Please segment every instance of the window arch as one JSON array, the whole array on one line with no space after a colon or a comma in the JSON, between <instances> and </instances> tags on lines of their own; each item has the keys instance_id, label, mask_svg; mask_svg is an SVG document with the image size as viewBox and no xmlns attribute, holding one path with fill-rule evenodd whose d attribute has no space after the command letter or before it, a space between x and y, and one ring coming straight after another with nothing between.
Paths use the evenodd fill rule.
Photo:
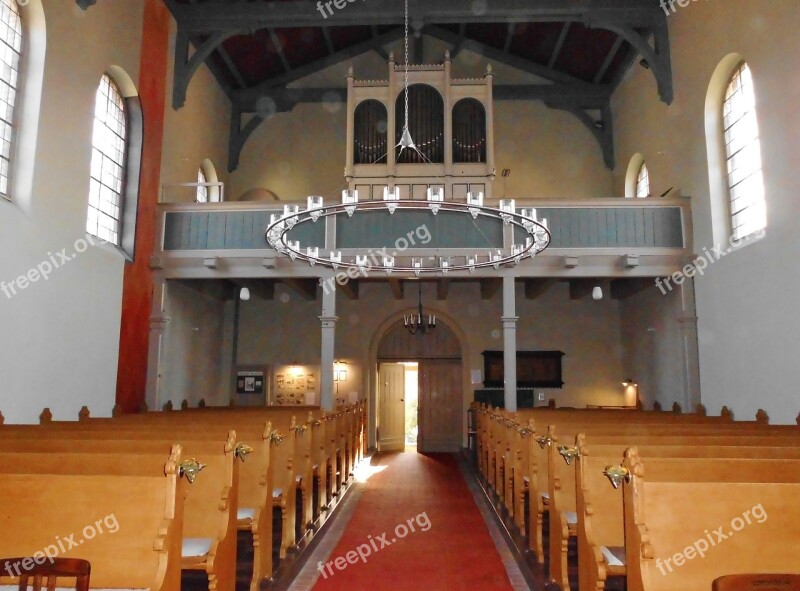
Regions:
<instances>
[{"instance_id":1,"label":"window arch","mask_svg":"<svg viewBox=\"0 0 800 591\"><path fill-rule=\"evenodd\" d=\"M631 159L626 173L625 182L625 196L629 198L640 197L646 197L650 195L649 169L647 168L644 156L640 153L636 153Z\"/></svg>"},{"instance_id":2,"label":"window arch","mask_svg":"<svg viewBox=\"0 0 800 591\"><path fill-rule=\"evenodd\" d=\"M754 90L751 71L743 60L736 68L729 80L723 104L723 127L727 166L729 209L732 236L736 241L744 238L766 227L766 208L761 151Z\"/></svg>"},{"instance_id":3,"label":"window arch","mask_svg":"<svg viewBox=\"0 0 800 591\"><path fill-rule=\"evenodd\" d=\"M460 163L486 163L486 112L484 106L479 100L472 98L466 98L457 102L453 108L453 162Z\"/></svg>"},{"instance_id":4,"label":"window arch","mask_svg":"<svg viewBox=\"0 0 800 591\"><path fill-rule=\"evenodd\" d=\"M650 197L650 187L649 172L646 163L642 162L637 176L636 187L636 197L641 198Z\"/></svg>"},{"instance_id":5,"label":"window arch","mask_svg":"<svg viewBox=\"0 0 800 591\"><path fill-rule=\"evenodd\" d=\"M22 19L16 0L0 0L0 195L10 200L10 181L13 153L16 136L15 130L20 78L20 68L22 60L23 36Z\"/></svg>"},{"instance_id":6,"label":"window arch","mask_svg":"<svg viewBox=\"0 0 800 591\"><path fill-rule=\"evenodd\" d=\"M217 173L212 161L209 159L204 159L198 170L197 177L197 195L196 193L197 202L205 203L206 202L220 202L222 199L222 192Z\"/></svg>"},{"instance_id":7,"label":"window arch","mask_svg":"<svg viewBox=\"0 0 800 591\"><path fill-rule=\"evenodd\" d=\"M138 192L143 133L141 106L132 80L120 67L112 66L102 78L95 94L94 117L89 189L89 198L86 229L88 233L119 247L128 259L132 260L134 255L136 218L138 205Z\"/></svg>"},{"instance_id":8,"label":"window arch","mask_svg":"<svg viewBox=\"0 0 800 591\"><path fill-rule=\"evenodd\" d=\"M207 179L202 167L202 165L198 170L197 176L196 199L197 203L207 203L209 200L208 188L207 183Z\"/></svg>"},{"instance_id":9,"label":"window arch","mask_svg":"<svg viewBox=\"0 0 800 591\"><path fill-rule=\"evenodd\" d=\"M87 225L87 232L117 246L121 245L121 233L126 167L128 131L124 101L118 85L107 73L102 78L96 94L94 125L93 129L91 171Z\"/></svg>"},{"instance_id":10,"label":"window arch","mask_svg":"<svg viewBox=\"0 0 800 591\"><path fill-rule=\"evenodd\" d=\"M425 84L414 84L409 87L409 125L411 134L419 151L423 154L424 158L420 157L415 151L406 149L398 153L397 163L433 163L440 164L444 162L444 102L441 94L432 86ZM405 120L405 95L401 91L396 102L396 142L401 142Z\"/></svg>"}]
</instances>

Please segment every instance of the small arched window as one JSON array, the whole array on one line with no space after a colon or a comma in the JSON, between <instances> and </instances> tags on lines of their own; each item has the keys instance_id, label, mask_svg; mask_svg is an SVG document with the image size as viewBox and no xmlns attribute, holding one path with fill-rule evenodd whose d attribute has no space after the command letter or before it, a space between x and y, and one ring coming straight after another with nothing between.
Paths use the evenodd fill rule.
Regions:
<instances>
[{"instance_id":1,"label":"small arched window","mask_svg":"<svg viewBox=\"0 0 800 591\"><path fill-rule=\"evenodd\" d=\"M197 188L196 199L198 203L207 203L209 200L209 194L206 176L201 166L198 170L197 177Z\"/></svg>"},{"instance_id":2,"label":"small arched window","mask_svg":"<svg viewBox=\"0 0 800 591\"><path fill-rule=\"evenodd\" d=\"M124 100L119 88L112 78L106 74L102 78L96 94L92 147L91 173L87 222L87 232L117 246L121 246L121 225L123 212L127 149L127 126Z\"/></svg>"},{"instance_id":3,"label":"small arched window","mask_svg":"<svg viewBox=\"0 0 800 591\"><path fill-rule=\"evenodd\" d=\"M10 198L9 191L11 164L15 136L14 127L16 122L15 113L17 98L20 66L22 58L23 35L21 19L16 0L0 0L0 194L5 198Z\"/></svg>"},{"instance_id":4,"label":"small arched window","mask_svg":"<svg viewBox=\"0 0 800 591\"><path fill-rule=\"evenodd\" d=\"M755 96L751 71L745 62L741 62L732 74L725 95L723 106L723 121L724 141L726 153L731 227L733 239L740 240L766 227L766 211L765 192L762 169L762 162Z\"/></svg>"},{"instance_id":5,"label":"small arched window","mask_svg":"<svg viewBox=\"0 0 800 591\"><path fill-rule=\"evenodd\" d=\"M643 162L638 172L636 186L636 197L641 198L650 197L650 187L649 172L645 162Z\"/></svg>"}]
</instances>

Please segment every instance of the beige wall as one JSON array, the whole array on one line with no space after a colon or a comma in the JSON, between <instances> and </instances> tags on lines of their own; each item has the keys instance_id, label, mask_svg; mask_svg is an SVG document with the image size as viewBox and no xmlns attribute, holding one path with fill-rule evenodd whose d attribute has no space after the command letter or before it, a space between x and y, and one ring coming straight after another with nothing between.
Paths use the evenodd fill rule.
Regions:
<instances>
[{"instance_id":1,"label":"beige wall","mask_svg":"<svg viewBox=\"0 0 800 591\"><path fill-rule=\"evenodd\" d=\"M161 183L164 187L164 199L170 202L196 201L196 190L192 188L175 188L170 185L196 182L198 169L205 159L210 159L221 182L228 183L228 141L231 111L230 102L205 64L201 65L189 84L186 104L177 111L172 108L172 99L174 74L174 50L176 27L173 19L170 38L170 54L166 92L167 102L165 117Z\"/></svg>"},{"instance_id":2,"label":"beige wall","mask_svg":"<svg viewBox=\"0 0 800 591\"><path fill-rule=\"evenodd\" d=\"M179 408L182 401L187 398L191 406L196 406L202 398L209 405L227 405L229 400L227 393L229 386L227 369L230 365L226 362L230 354L225 345L225 303L177 282L168 282L167 293L167 308L170 312L165 331L166 346L163 361L163 376L161 398L163 402L171 400L175 409Z\"/></svg>"},{"instance_id":3,"label":"beige wall","mask_svg":"<svg viewBox=\"0 0 800 591\"><path fill-rule=\"evenodd\" d=\"M590 299L575 301L569 299L568 284L557 285L537 300L525 300L522 284L517 286L518 346L520 350L560 350L566 353L563 364L565 385L563 390L542 390L547 398L554 397L561 406L582 406L589 404L622 404L621 380L630 370L623 365L620 303L607 297L598 303ZM302 365L317 365L320 357L320 321L321 303L305 301L279 284L274 301L254 299L242 304L239 347L240 364L281 365L297 362ZM396 300L385 283L361 283L358 301L338 296L335 357L350 362L347 386L339 394L356 392L365 399L370 390L370 350L377 347L376 336L392 322L417 307L414 285L407 285L404 300ZM482 351L502 349L501 294L496 294L492 300L481 300L478 282L452 284L446 301L437 301L433 284L423 285L423 304L465 337L466 370L483 370ZM473 389L468 380L465 385L467 405L472 399ZM374 391L368 399L374 402Z\"/></svg>"},{"instance_id":4,"label":"beige wall","mask_svg":"<svg viewBox=\"0 0 800 591\"><path fill-rule=\"evenodd\" d=\"M519 198L556 198L610 196L613 192L613 175L603 164L602 151L592 134L571 114L546 108L542 103L523 101L496 101L495 106L496 167L498 172L508 167L513 171L507 182L507 195ZM257 129L244 146L239 169L231 175L229 191L232 200L247 192L257 188L273 191L281 200L303 200L309 195L323 195L336 200L345 184L344 175L346 140L346 109L343 103L300 104L292 112L276 114ZM301 87L343 87L347 69L351 64L358 79L387 79L387 67L374 52L327 69L295 84ZM463 51L453 65L453 77L481 77L489 64L484 57ZM519 84L534 81L532 76L494 63L495 84ZM445 46L426 37L426 59L442 62ZM494 195L503 197L504 189L502 179L497 179ZM402 59L399 50L395 58Z\"/></svg>"},{"instance_id":5,"label":"beige wall","mask_svg":"<svg viewBox=\"0 0 800 591\"><path fill-rule=\"evenodd\" d=\"M800 293L800 278L792 246L799 209L800 179L796 173L800 127L798 113L800 41L794 28L800 15L800 5L793 0L727 0L723 2L692 2L669 17L676 96L671 107L658 102L652 72L636 67L615 97L616 137L619 160L615 178L616 192L622 192L628 159L636 152L642 152L647 160L654 195L673 185L693 197L695 252L715 246L712 224L704 110L708 85L717 66L726 55L736 52L744 56L753 72L758 107L768 211L767 237L712 264L696 283L698 316L702 399L711 413L727 403L741 419L752 419L758 407L765 408L775 422L792 422L800 409L796 394L798 378L796 359L800 318L796 310L795 294Z\"/></svg>"}]
</instances>

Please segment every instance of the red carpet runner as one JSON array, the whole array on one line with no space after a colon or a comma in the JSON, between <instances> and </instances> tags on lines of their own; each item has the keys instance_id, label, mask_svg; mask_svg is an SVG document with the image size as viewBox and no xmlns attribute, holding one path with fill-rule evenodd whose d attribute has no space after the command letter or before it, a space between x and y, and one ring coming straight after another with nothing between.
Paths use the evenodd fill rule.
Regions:
<instances>
[{"instance_id":1,"label":"red carpet runner","mask_svg":"<svg viewBox=\"0 0 800 591\"><path fill-rule=\"evenodd\" d=\"M318 591L346 590L353 591L383 590L388 591L449 591L453 590L512 591L509 579L471 494L467 488L454 457L444 454L426 456L415 453L381 455L372 463L387 467L370 477L352 518L333 553L320 568L322 573L313 590Z\"/></svg>"}]
</instances>

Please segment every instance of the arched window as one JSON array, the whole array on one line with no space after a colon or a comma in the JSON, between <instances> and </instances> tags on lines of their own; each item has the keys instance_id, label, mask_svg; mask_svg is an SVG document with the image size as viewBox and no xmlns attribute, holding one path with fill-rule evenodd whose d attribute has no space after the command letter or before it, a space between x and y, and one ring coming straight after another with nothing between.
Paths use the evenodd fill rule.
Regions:
<instances>
[{"instance_id":1,"label":"arched window","mask_svg":"<svg viewBox=\"0 0 800 591\"><path fill-rule=\"evenodd\" d=\"M12 154L15 137L14 127L16 123L15 110L17 100L20 66L22 57L23 35L21 19L16 0L0 0L0 194L5 198L10 198L9 187Z\"/></svg>"},{"instance_id":2,"label":"arched window","mask_svg":"<svg viewBox=\"0 0 800 591\"><path fill-rule=\"evenodd\" d=\"M102 78L96 94L92 147L91 173L87 222L87 232L117 246L121 246L121 234L125 181L127 150L127 125L124 100L118 86L107 73Z\"/></svg>"},{"instance_id":3,"label":"arched window","mask_svg":"<svg viewBox=\"0 0 800 591\"><path fill-rule=\"evenodd\" d=\"M649 172L645 162L643 162L640 167L637 177L636 188L636 197L640 198L649 197L650 195L650 189Z\"/></svg>"},{"instance_id":4,"label":"arched window","mask_svg":"<svg viewBox=\"0 0 800 591\"><path fill-rule=\"evenodd\" d=\"M723 106L723 121L724 141L726 151L730 214L732 237L736 240L740 240L766 227L766 206L761 153L755 96L751 71L745 62L741 62L732 74L726 90Z\"/></svg>"},{"instance_id":5,"label":"arched window","mask_svg":"<svg viewBox=\"0 0 800 591\"><path fill-rule=\"evenodd\" d=\"M361 102L356 108L354 114L354 164L386 164L388 152L387 144L388 116L386 106L379 101L371 99Z\"/></svg>"},{"instance_id":6,"label":"arched window","mask_svg":"<svg viewBox=\"0 0 800 591\"><path fill-rule=\"evenodd\" d=\"M486 113L483 105L478 99L468 98L457 102L453 108L453 163L486 163Z\"/></svg>"},{"instance_id":7,"label":"arched window","mask_svg":"<svg viewBox=\"0 0 800 591\"><path fill-rule=\"evenodd\" d=\"M398 153L397 163L435 163L440 164L444 162L444 102L441 94L434 87L424 84L416 84L409 87L409 126L411 134L416 146L424 157L420 157L415 151L406 149ZM399 143L402 137L405 121L405 95L401 91L396 102L396 142Z\"/></svg>"},{"instance_id":8,"label":"arched window","mask_svg":"<svg viewBox=\"0 0 800 591\"><path fill-rule=\"evenodd\" d=\"M197 175L197 188L196 199L198 203L207 203L209 199L209 195L207 183L207 179L202 167L199 167Z\"/></svg>"}]
</instances>

